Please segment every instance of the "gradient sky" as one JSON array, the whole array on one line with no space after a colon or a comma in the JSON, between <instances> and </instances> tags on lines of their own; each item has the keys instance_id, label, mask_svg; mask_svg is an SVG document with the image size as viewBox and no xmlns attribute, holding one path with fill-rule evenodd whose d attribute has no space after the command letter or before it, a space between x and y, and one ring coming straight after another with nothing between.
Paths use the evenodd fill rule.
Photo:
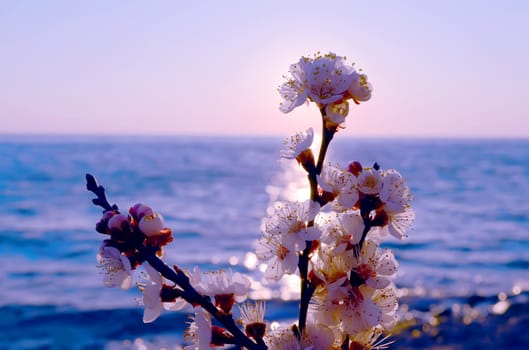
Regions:
<instances>
[{"instance_id":1,"label":"gradient sky","mask_svg":"<svg viewBox=\"0 0 529 350\"><path fill-rule=\"evenodd\" d=\"M351 136L478 137L529 137L529 1L506 1L255 1L44 1L0 0L0 133L205 134L287 135L320 123L317 108L302 106L286 116L278 110L280 99L277 90L290 64L311 53L333 51L364 69L374 87L373 100L351 109L344 133Z\"/></svg>"}]
</instances>

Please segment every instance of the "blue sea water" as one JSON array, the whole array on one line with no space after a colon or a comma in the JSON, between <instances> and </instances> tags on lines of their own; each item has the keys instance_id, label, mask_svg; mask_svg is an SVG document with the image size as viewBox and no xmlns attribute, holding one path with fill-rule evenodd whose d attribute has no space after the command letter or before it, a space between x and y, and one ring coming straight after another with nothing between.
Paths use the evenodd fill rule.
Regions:
<instances>
[{"instance_id":1,"label":"blue sea water","mask_svg":"<svg viewBox=\"0 0 529 350\"><path fill-rule=\"evenodd\" d=\"M91 204L92 194L85 190L85 173L92 173L107 190L111 203L115 203L124 211L137 202L146 203L162 213L176 240L166 250L166 261L186 269L197 265L202 269L229 267L248 274L267 293L254 295L269 298L270 319L283 322L296 317L295 292L287 281L281 285L266 285L252 258L262 219L272 201L285 198L303 198L305 183L303 171L294 164L277 160L282 139L229 137L124 137L0 136L0 319L0 349L89 349L174 348L167 345L180 342L188 313L163 314L154 324L141 324L141 308L135 299L141 294L134 288L126 292L103 287L101 273L96 267L95 255L103 237L93 229L102 211ZM487 313L500 295L523 295L529 288L529 140L417 139L339 139L331 145L328 160L343 163L355 159L368 166L377 161L384 169L395 168L405 176L414 196L416 220L405 241L389 239L383 244L393 250L400 265L397 284L403 297L410 298L409 310L425 307L421 301L465 300L483 298L490 301L483 307Z\"/></svg>"}]
</instances>

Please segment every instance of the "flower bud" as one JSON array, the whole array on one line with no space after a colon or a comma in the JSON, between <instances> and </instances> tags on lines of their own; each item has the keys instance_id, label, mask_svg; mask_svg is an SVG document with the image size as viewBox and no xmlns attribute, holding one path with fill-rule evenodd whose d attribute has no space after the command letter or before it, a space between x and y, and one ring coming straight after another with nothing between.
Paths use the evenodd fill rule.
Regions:
<instances>
[{"instance_id":1,"label":"flower bud","mask_svg":"<svg viewBox=\"0 0 529 350\"><path fill-rule=\"evenodd\" d=\"M358 74L357 72L353 73L353 78L352 82L347 91L351 96L356 103L368 101L371 97L372 88L371 84L367 80L367 75L363 74Z\"/></svg>"},{"instance_id":2,"label":"flower bud","mask_svg":"<svg viewBox=\"0 0 529 350\"><path fill-rule=\"evenodd\" d=\"M157 214L151 214L143 216L139 222L139 226L140 231L148 237L159 235L161 230L163 229L164 223L162 215L155 213Z\"/></svg>"},{"instance_id":3,"label":"flower bud","mask_svg":"<svg viewBox=\"0 0 529 350\"><path fill-rule=\"evenodd\" d=\"M348 167L348 171L354 175L358 177L358 176L362 171L363 168L362 167L361 163L357 161L353 161L349 163Z\"/></svg>"},{"instance_id":4,"label":"flower bud","mask_svg":"<svg viewBox=\"0 0 529 350\"><path fill-rule=\"evenodd\" d=\"M96 231L103 234L110 234L108 227L108 222L116 213L116 212L112 210L113 211L106 211L104 212L102 217L98 223L96 225Z\"/></svg>"},{"instance_id":5,"label":"flower bud","mask_svg":"<svg viewBox=\"0 0 529 350\"><path fill-rule=\"evenodd\" d=\"M349 110L349 104L347 100L344 100L329 104L325 107L326 121L326 125L332 126L335 125L339 125L345 122L345 119L348 114Z\"/></svg>"},{"instance_id":6,"label":"flower bud","mask_svg":"<svg viewBox=\"0 0 529 350\"><path fill-rule=\"evenodd\" d=\"M119 231L123 230L123 226L125 223L128 224L127 216L124 216L126 215L120 213L120 214L113 215L108 221L108 229L113 230L119 230Z\"/></svg>"},{"instance_id":7,"label":"flower bud","mask_svg":"<svg viewBox=\"0 0 529 350\"><path fill-rule=\"evenodd\" d=\"M145 216L147 215L151 215L155 214L151 207L148 206L141 203L138 203L129 209L129 212L133 218L139 221Z\"/></svg>"}]
</instances>

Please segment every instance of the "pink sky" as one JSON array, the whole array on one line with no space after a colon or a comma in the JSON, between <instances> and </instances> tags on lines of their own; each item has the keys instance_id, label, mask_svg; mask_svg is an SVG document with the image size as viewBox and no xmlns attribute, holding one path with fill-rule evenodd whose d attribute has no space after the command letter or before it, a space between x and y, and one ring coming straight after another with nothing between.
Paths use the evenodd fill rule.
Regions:
<instances>
[{"instance_id":1,"label":"pink sky","mask_svg":"<svg viewBox=\"0 0 529 350\"><path fill-rule=\"evenodd\" d=\"M319 116L315 108L300 107L287 116L278 111L280 99L277 90L290 64L315 51L334 51L363 68L374 88L372 100L351 110L344 133L348 135L408 137L529 137L529 23L529 3L520 1L417 1L390 1L364 2L344 1L327 2L315 1L203 1L195 3L172 1L148 3L137 1L48 1L44 2L4 1L0 6L0 49L3 55L0 70L0 134L29 133L184 134L288 135L316 124Z\"/></svg>"}]
</instances>

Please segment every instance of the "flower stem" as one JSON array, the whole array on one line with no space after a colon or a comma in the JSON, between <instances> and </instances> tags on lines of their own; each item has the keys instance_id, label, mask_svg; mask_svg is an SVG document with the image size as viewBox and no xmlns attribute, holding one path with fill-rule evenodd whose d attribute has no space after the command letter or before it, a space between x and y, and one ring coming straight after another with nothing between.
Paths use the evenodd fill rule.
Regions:
<instances>
[{"instance_id":1,"label":"flower stem","mask_svg":"<svg viewBox=\"0 0 529 350\"><path fill-rule=\"evenodd\" d=\"M298 265L300 276L300 303L298 321L300 335L302 334L305 327L310 300L314 292L315 288L308 279L308 267L312 245L312 241L306 241L306 245L305 248L299 256ZM316 169L312 168L308 175L311 193L311 200L319 201L319 197L317 193L317 184ZM314 226L314 221L309 221L308 226Z\"/></svg>"},{"instance_id":2,"label":"flower stem","mask_svg":"<svg viewBox=\"0 0 529 350\"><path fill-rule=\"evenodd\" d=\"M377 206L376 197L370 196L371 195L366 195L360 199L360 214L363 220L364 225L364 229L360 240L358 244L358 256L360 253L368 233L373 226L376 226L373 224L373 220L370 216L371 212L376 209Z\"/></svg>"},{"instance_id":3,"label":"flower stem","mask_svg":"<svg viewBox=\"0 0 529 350\"><path fill-rule=\"evenodd\" d=\"M349 335L347 335L344 341L341 346L341 349L344 350L348 350L349 348L349 341L350 343Z\"/></svg>"},{"instance_id":4,"label":"flower stem","mask_svg":"<svg viewBox=\"0 0 529 350\"><path fill-rule=\"evenodd\" d=\"M300 304L298 321L299 329L300 334L302 334L306 324L309 303L315 290L315 286L309 281L307 276L308 270L309 255L312 247L312 241L306 241L306 247L302 253L299 257L298 266L300 273Z\"/></svg>"},{"instance_id":5,"label":"flower stem","mask_svg":"<svg viewBox=\"0 0 529 350\"><path fill-rule=\"evenodd\" d=\"M364 242L366 238L367 234L371 228L371 222L367 220L364 219L364 229L360 240L358 244L357 245L357 252L356 256L358 257L360 255Z\"/></svg>"},{"instance_id":6,"label":"flower stem","mask_svg":"<svg viewBox=\"0 0 529 350\"><path fill-rule=\"evenodd\" d=\"M298 265L300 276L300 304L298 322L300 336L302 334L306 324L309 303L315 291L315 287L312 282L308 280L308 268L312 246L312 241L306 241L306 247L299 256ZM317 175L321 174L328 147L333 137L337 130L337 127L326 128L325 113L325 106L320 109L320 111L322 118L322 139L316 167L307 169L308 173L308 179L310 187L310 199L323 205L323 199L318 195L317 188L318 183L317 179ZM314 226L314 221L309 221L308 226Z\"/></svg>"},{"instance_id":7,"label":"flower stem","mask_svg":"<svg viewBox=\"0 0 529 350\"><path fill-rule=\"evenodd\" d=\"M320 111L322 118L322 140L319 153L318 155L318 159L316 168L316 172L318 175L321 174L325 157L326 157L327 149L337 130L338 126L327 127L325 119L326 116L325 111L325 106L320 109Z\"/></svg>"}]
</instances>

